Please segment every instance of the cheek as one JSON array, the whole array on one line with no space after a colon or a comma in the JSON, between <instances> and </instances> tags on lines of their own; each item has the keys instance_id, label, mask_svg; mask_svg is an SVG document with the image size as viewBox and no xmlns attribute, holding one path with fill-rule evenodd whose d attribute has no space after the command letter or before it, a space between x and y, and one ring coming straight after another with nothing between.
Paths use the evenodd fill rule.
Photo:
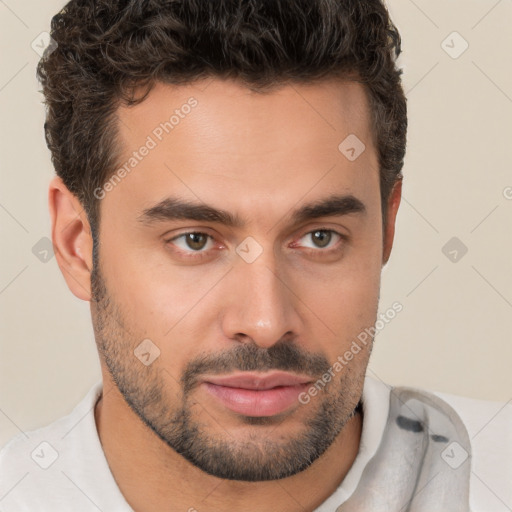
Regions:
<instances>
[{"instance_id":1,"label":"cheek","mask_svg":"<svg viewBox=\"0 0 512 512\"><path fill-rule=\"evenodd\" d=\"M349 276L333 278L327 286L316 287L312 285L305 287L301 297L305 298L304 302L311 307L312 311L337 335L349 334L373 324L375 320L378 303L380 281L378 275L373 276L369 273L357 274L353 272Z\"/></svg>"},{"instance_id":2,"label":"cheek","mask_svg":"<svg viewBox=\"0 0 512 512\"><path fill-rule=\"evenodd\" d=\"M152 250L129 247L123 252L126 256L121 258L113 248L122 246L111 238L109 247L105 247L101 256L109 292L118 308L131 343L135 346L144 339L149 338L159 349L160 353L157 365L165 368L169 373L170 385L178 380L186 363L198 355L203 348L202 340L206 338L212 327L211 318L206 319L205 305L211 305L208 295L222 275L222 270L201 271L199 266L194 269L176 266L167 261L163 250Z\"/></svg>"},{"instance_id":3,"label":"cheek","mask_svg":"<svg viewBox=\"0 0 512 512\"><path fill-rule=\"evenodd\" d=\"M321 276L304 274L297 279L299 295L313 313L308 313L311 323L309 328L312 332L312 336L319 344L318 332L325 332L326 336L323 343L325 352L336 358L362 332L367 328L374 325L377 314L380 288L381 270L380 260L381 252L374 244L369 243L365 249L356 250L344 260L330 270L324 269Z\"/></svg>"}]
</instances>

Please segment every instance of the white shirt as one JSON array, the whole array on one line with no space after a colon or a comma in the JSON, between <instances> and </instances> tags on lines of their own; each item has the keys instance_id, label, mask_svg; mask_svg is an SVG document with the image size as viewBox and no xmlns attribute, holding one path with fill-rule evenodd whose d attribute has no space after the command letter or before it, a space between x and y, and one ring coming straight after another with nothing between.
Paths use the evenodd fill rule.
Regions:
<instances>
[{"instance_id":1,"label":"white shirt","mask_svg":"<svg viewBox=\"0 0 512 512\"><path fill-rule=\"evenodd\" d=\"M70 414L42 428L18 435L9 441L0 452L0 512L98 512L133 512L120 491L110 470L99 439L94 418L94 406L101 393L102 384L99 380ZM485 402L451 395L435 393L455 409L468 430L473 454L471 462L470 503L472 512L503 512L512 510L512 403ZM334 512L355 490L367 463L376 452L383 434L388 414L390 387L367 375L362 397L364 418L358 455L340 486L315 512Z\"/></svg>"}]
</instances>

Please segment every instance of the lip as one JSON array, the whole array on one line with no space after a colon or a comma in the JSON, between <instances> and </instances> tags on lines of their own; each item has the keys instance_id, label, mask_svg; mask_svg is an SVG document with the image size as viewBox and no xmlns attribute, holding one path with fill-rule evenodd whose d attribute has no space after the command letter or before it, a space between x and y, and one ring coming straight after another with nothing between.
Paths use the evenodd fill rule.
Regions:
<instances>
[{"instance_id":1,"label":"lip","mask_svg":"<svg viewBox=\"0 0 512 512\"><path fill-rule=\"evenodd\" d=\"M308 383L312 381L312 377L296 375L286 372L274 372L260 373L245 372L241 373L231 374L227 376L214 376L205 378L204 381L215 385L227 387L254 390L265 390L274 388L278 386L294 386Z\"/></svg>"},{"instance_id":2,"label":"lip","mask_svg":"<svg viewBox=\"0 0 512 512\"><path fill-rule=\"evenodd\" d=\"M311 377L284 372L260 373L243 372L226 376L213 376L204 379L203 385L207 392L221 402L225 407L238 414L255 417L273 416L284 412L293 405L298 403L298 395L305 390L312 381Z\"/></svg>"}]
</instances>

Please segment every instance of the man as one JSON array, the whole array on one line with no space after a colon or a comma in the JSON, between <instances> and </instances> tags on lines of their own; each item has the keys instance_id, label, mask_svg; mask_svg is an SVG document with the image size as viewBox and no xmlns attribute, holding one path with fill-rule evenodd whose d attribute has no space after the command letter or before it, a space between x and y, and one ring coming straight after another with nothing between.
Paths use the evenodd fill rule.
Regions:
<instances>
[{"instance_id":1,"label":"man","mask_svg":"<svg viewBox=\"0 0 512 512\"><path fill-rule=\"evenodd\" d=\"M447 400L420 390L390 387L365 375L375 333L381 270L390 257L400 199L406 131L406 104L395 59L400 52L400 38L383 4L376 0L256 1L72 0L52 21L53 46L38 65L48 109L45 132L57 174L49 189L53 242L58 263L72 293L90 304L103 377L69 415L48 426L12 440L0 453L0 506L3 511L65 510L140 511L433 511L489 510L489 503L476 488L478 464L498 462L484 451L500 436L503 474L510 476L509 408L504 410L477 452L469 439L468 423L479 414L462 400ZM401 311L397 302L389 310L390 318Z\"/></svg>"}]
</instances>

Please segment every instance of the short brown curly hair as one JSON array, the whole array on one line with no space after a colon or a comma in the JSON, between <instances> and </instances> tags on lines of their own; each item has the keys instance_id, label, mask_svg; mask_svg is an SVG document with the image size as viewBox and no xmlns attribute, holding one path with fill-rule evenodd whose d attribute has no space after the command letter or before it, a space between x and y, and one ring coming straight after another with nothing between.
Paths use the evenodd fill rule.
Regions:
<instances>
[{"instance_id":1,"label":"short brown curly hair","mask_svg":"<svg viewBox=\"0 0 512 512\"><path fill-rule=\"evenodd\" d=\"M396 60L401 51L400 36L381 0L71 0L51 21L51 36L58 45L46 52L38 65L37 74L42 85L47 109L45 135L55 169L68 188L81 201L94 233L100 218L99 202L93 191L104 184L115 171L119 154L115 113L120 104L133 105L143 100L157 81L173 84L184 84L208 77L235 78L254 91L263 92L286 83L309 83L326 78L355 76L366 86L372 114L372 128L378 151L380 170L380 189L384 226L386 222L386 203L393 185L400 178L405 152L407 124L406 101ZM136 98L134 93L141 85L145 94Z\"/></svg>"}]
</instances>

